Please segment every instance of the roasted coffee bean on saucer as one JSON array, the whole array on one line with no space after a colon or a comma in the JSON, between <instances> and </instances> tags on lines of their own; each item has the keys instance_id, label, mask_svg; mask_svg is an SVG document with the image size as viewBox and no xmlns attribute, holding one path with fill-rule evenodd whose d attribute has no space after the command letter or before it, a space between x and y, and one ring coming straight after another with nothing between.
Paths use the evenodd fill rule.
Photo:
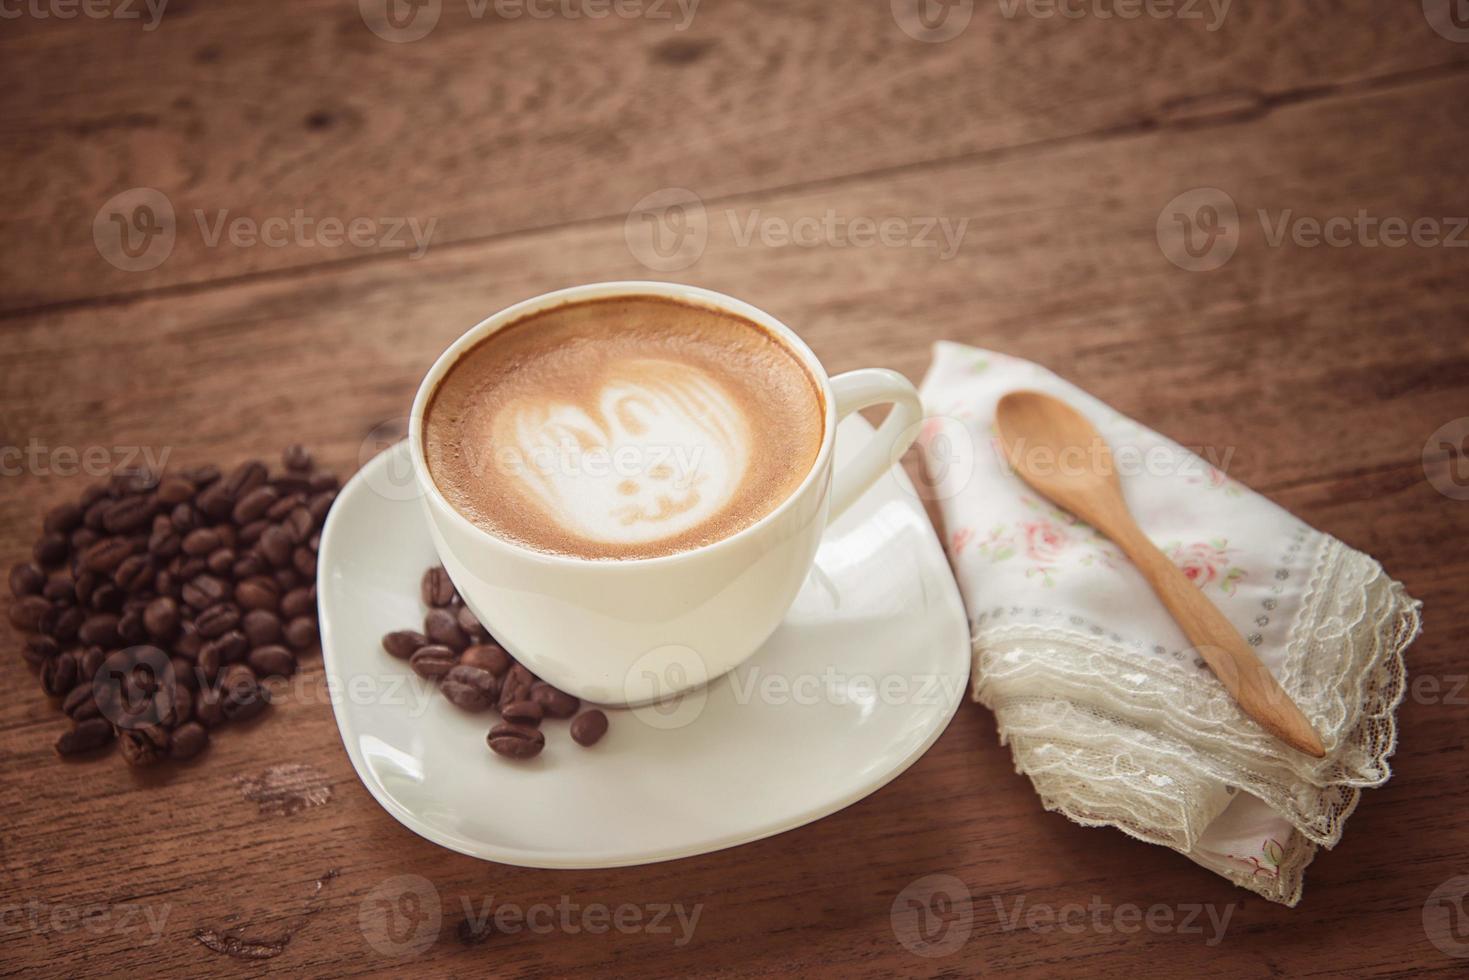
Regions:
<instances>
[{"instance_id":1,"label":"roasted coffee bean on saucer","mask_svg":"<svg viewBox=\"0 0 1469 980\"><path fill-rule=\"evenodd\" d=\"M523 725L506 722L502 722L491 729L487 737L487 741L491 749L498 754L509 758L524 759L534 757L542 751L545 741L544 734L537 729Z\"/></svg>"}]
</instances>

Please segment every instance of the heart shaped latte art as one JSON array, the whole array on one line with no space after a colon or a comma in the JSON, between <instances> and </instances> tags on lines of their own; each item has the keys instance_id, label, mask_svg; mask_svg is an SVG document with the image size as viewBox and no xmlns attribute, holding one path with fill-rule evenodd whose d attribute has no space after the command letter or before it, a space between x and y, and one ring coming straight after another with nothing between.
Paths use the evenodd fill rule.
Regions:
<instances>
[{"instance_id":1,"label":"heart shaped latte art","mask_svg":"<svg viewBox=\"0 0 1469 980\"><path fill-rule=\"evenodd\" d=\"M750 427L734 398L717 380L691 364L652 359L627 359L612 364L604 374L602 387L580 402L523 396L500 409L491 430L495 450L528 496L565 530L607 544L642 544L681 534L709 521L732 501L746 473L750 457Z\"/></svg>"}]
</instances>

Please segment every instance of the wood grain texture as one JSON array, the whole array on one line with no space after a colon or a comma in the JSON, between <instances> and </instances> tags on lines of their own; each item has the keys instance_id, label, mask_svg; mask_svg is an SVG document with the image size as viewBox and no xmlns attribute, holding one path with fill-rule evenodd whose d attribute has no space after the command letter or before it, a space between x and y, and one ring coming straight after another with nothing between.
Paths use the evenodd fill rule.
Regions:
<instances>
[{"instance_id":1,"label":"wood grain texture","mask_svg":"<svg viewBox=\"0 0 1469 980\"><path fill-rule=\"evenodd\" d=\"M272 453L297 438L345 473L397 431L419 376L449 341L486 314L524 296L582 281L647 276L691 281L752 300L798 329L832 371L881 364L920 378L933 340L955 339L1036 359L1159 431L1226 461L1229 473L1380 561L1426 605L1391 783L1366 795L1338 848L1317 858L1297 910L1269 904L1161 849L1044 813L981 709L968 704L925 758L884 790L817 824L725 852L648 867L584 873L521 870L455 856L406 832L368 797L342 751L316 659L267 719L223 734L195 765L139 777L116 760L62 765L49 747L62 725L18 656L0 658L0 753L0 971L32 974L553 976L581 972L644 976L822 974L862 977L1017 972L1034 976L1450 975L1463 967L1428 943L1422 905L1436 885L1469 869L1466 762L1469 505L1433 489L1455 459L1423 448L1436 428L1469 412L1469 253L1455 248L1272 245L1257 215L1462 217L1469 164L1467 47L1427 31L1415 4L1240 4L1218 36L1176 22L1006 22L981 4L963 36L938 46L892 37L886 5L709 4L684 40L641 21L449 24L417 43L389 46L364 29L353 3L179 5L149 37L110 22L21 21L0 40L7 199L0 231L0 447L37 447L21 474L0 476L0 555L22 555L46 506L78 492L58 450L95 448L113 462L139 446L183 464ZM136 183L167 188L189 207L442 216L445 239L417 261L392 254L331 261L287 249L175 254L154 273L123 274L98 261L88 228L102 199ZM692 942L663 933L514 935L463 945L464 902L559 903L703 905ZM1231 908L1227 934L1007 929L1014 902L1055 907L1093 902ZM925 961L898 944L888 910L903 887L930 872L959 876L974 895L974 934L955 956ZM669 184L703 197L709 242L693 266L664 275L639 263L623 227L630 201ZM741 243L751 217L785 227L831 214L843 219L969 220L953 256L928 247ZM1191 273L1171 265L1159 247L1158 218L1175 195L1203 186L1224 190L1238 206L1238 250L1220 269ZM409 963L373 951L358 918L377 887L405 873L429 879L445 910L438 941ZM291 815L263 814L240 781L279 763L313 766L331 799ZM166 913L156 944L147 927L69 928L66 910ZM245 960L200 943L198 934L252 939L273 958ZM1249 90L1243 111L1186 111L1223 104Z\"/></svg>"},{"instance_id":2,"label":"wood grain texture","mask_svg":"<svg viewBox=\"0 0 1469 980\"><path fill-rule=\"evenodd\" d=\"M150 31L148 19L13 20L0 44L0 162L8 178L0 195L0 293L11 310L369 257L380 251L414 253L413 235L396 223L412 221L439 246L623 215L647 194L673 185L713 200L773 187L801 187L926 162L981 158L1028 146L1251 116L1326 91L1465 64L1469 47L1436 36L1415 4L1233 2L1218 19L1203 0L1178 0L1187 17L1109 19L1091 14L1097 0L1071 0L1084 18L1026 16L1011 0L974 2L969 27L950 43L924 43L902 32L889 3L706 3L642 0L643 17L539 18L513 11L579 9L585 0L434 0L434 29L419 41L392 44L370 30L356 0L249 1L220 5L173 0ZM166 262L146 271L122 271L102 259L92 239L93 219L113 195L141 185L166 195L178 219L178 238ZM280 237L274 245L235 245L219 224L239 218ZM371 222L356 245L320 238L316 222ZM312 224L303 234L263 225L299 214Z\"/></svg>"}]
</instances>

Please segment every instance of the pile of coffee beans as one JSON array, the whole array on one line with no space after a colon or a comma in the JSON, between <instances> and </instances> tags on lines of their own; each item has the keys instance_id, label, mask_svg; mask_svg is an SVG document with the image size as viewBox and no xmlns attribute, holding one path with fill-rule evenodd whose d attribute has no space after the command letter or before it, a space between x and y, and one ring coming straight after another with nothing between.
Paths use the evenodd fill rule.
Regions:
<instances>
[{"instance_id":1,"label":"pile of coffee beans","mask_svg":"<svg viewBox=\"0 0 1469 980\"><path fill-rule=\"evenodd\" d=\"M31 559L10 570L10 624L30 635L22 651L44 690L74 722L54 746L63 757L91 752L116 741L124 760L135 767L194 757L205 748L215 727L261 715L271 700L263 679L293 674L299 656L319 646L315 579L320 530L340 486L335 475L315 468L311 454L296 444L282 453L283 468L274 474L263 461L246 461L227 473L212 465L172 474L123 471L46 513Z\"/></svg>"},{"instance_id":2,"label":"pile of coffee beans","mask_svg":"<svg viewBox=\"0 0 1469 980\"><path fill-rule=\"evenodd\" d=\"M427 569L421 581L421 599L427 608L422 632L406 629L385 634L381 645L390 655L406 661L419 676L438 682L440 690L453 705L470 713L495 709L503 720L488 731L487 744L497 755L526 760L541 753L546 740L539 724L546 718L571 719L571 736L579 745L592 746L605 734L608 726L607 716L596 708L579 713L580 700L537 678L498 644L463 602L444 567Z\"/></svg>"}]
</instances>

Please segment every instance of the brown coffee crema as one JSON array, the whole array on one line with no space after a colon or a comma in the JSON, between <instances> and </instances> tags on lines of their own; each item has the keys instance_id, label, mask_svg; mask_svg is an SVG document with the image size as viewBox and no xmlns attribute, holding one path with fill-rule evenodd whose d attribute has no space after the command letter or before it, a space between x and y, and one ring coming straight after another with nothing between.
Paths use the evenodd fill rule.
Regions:
<instances>
[{"instance_id":1,"label":"brown coffee crema","mask_svg":"<svg viewBox=\"0 0 1469 980\"><path fill-rule=\"evenodd\" d=\"M765 517L796 490L815 463L825 431L821 388L797 355L762 327L734 314L651 294L573 302L529 315L478 342L455 361L429 400L424 421L424 448L430 476L456 510L486 531L537 551L584 558L635 559L668 555L722 540Z\"/></svg>"}]
</instances>

